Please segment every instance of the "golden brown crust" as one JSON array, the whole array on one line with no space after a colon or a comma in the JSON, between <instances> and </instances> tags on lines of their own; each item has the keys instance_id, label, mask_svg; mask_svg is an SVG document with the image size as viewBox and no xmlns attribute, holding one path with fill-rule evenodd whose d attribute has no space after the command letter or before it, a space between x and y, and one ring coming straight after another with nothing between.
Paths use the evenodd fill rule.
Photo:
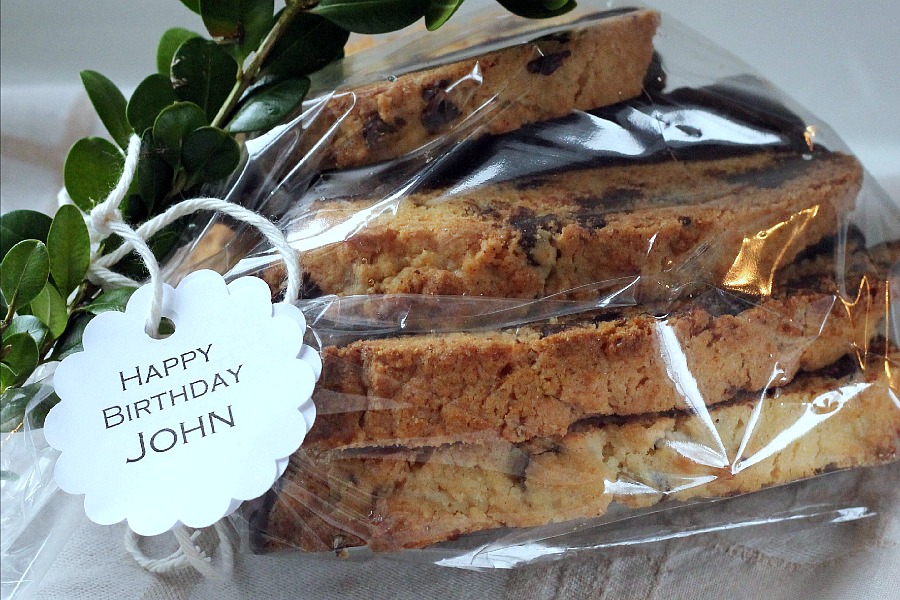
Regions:
<instances>
[{"instance_id":1,"label":"golden brown crust","mask_svg":"<svg viewBox=\"0 0 900 600\"><path fill-rule=\"evenodd\" d=\"M379 551L421 547L474 531L502 527L522 527L602 515L613 500L631 506L648 506L665 499L684 500L735 495L813 476L824 471L896 460L900 426L895 350L892 360L873 361L864 372L842 377L811 373L761 398L753 394L702 413L647 416L607 422L582 422L564 437L536 439L517 445L498 439L486 445L455 444L422 450L394 449L316 452L304 448L293 457L261 535L264 549L293 547L319 551L366 544Z\"/></svg>"},{"instance_id":2,"label":"golden brown crust","mask_svg":"<svg viewBox=\"0 0 900 600\"><path fill-rule=\"evenodd\" d=\"M349 168L397 158L430 142L478 112L485 114L476 135L509 132L529 123L563 116L577 109L585 110L612 104L639 95L653 52L653 40L659 21L659 13L649 10L637 10L602 19L590 27L544 38L472 58L403 75L391 80L372 84L338 94L328 101L305 136L311 140L329 139L323 167Z\"/></svg>"},{"instance_id":3,"label":"golden brown crust","mask_svg":"<svg viewBox=\"0 0 900 600\"><path fill-rule=\"evenodd\" d=\"M864 358L872 338L882 333L886 281L872 264L865 267L851 298L840 296L831 277L834 259L830 254L816 260L818 272L807 265L799 271L800 283L781 285L776 296L746 300L726 291L710 290L698 297L663 307L664 319L641 307L583 315L501 331L424 335L357 341L343 347L324 348L324 370L314 396L320 413L306 443L319 448L400 445L410 447L502 437L514 444L538 436L562 436L574 422L592 415L628 415L688 408L672 361L683 361L697 387L697 402L714 405L741 393L787 384L799 371L814 371L850 354Z\"/></svg>"},{"instance_id":4,"label":"golden brown crust","mask_svg":"<svg viewBox=\"0 0 900 600\"><path fill-rule=\"evenodd\" d=\"M580 288L568 296L581 299L596 296L595 285L624 277L641 277L640 297L648 300L677 294L677 287L705 282L748 293L766 293L777 269L836 229L839 215L853 208L863 172L855 158L837 153L817 153L811 158L789 153L762 152L746 156L711 160L672 161L570 171L538 179L495 184L447 197L445 190L411 195L380 216L373 217L347 240L302 253L303 266L313 284L326 294L367 294L400 293L536 298ZM318 204L314 218L323 228L366 214L367 204L336 200ZM274 288L283 284L283 270L277 267L265 275Z\"/></svg>"}]
</instances>

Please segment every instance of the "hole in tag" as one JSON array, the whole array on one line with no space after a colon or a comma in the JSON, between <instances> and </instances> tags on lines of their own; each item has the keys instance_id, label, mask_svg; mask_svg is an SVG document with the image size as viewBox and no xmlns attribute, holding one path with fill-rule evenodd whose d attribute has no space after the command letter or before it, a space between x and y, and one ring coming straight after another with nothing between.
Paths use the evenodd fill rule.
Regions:
<instances>
[{"instance_id":1,"label":"hole in tag","mask_svg":"<svg viewBox=\"0 0 900 600\"><path fill-rule=\"evenodd\" d=\"M170 319L166 317L162 317L159 324L157 333L152 332L149 322L144 330L149 336L155 339L165 339L171 336L176 331L175 323Z\"/></svg>"},{"instance_id":2,"label":"hole in tag","mask_svg":"<svg viewBox=\"0 0 900 600\"><path fill-rule=\"evenodd\" d=\"M170 319L166 317L162 317L160 322L158 334L158 339L164 339L172 335L175 331L175 326L174 322Z\"/></svg>"}]
</instances>

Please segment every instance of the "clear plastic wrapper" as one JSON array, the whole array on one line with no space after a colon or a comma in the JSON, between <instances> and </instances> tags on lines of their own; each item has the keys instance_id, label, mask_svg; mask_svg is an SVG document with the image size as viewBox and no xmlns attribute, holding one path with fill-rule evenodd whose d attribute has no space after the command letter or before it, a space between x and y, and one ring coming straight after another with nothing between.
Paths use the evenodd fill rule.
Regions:
<instances>
[{"instance_id":1,"label":"clear plastic wrapper","mask_svg":"<svg viewBox=\"0 0 900 600\"><path fill-rule=\"evenodd\" d=\"M252 551L296 549L363 557L373 550L464 569L510 567L593 549L766 524L800 528L869 517L878 511L879 494L859 498L853 485L761 491L836 471L894 463L900 447L898 316L900 213L831 130L721 51L651 9L616 9L601 14L585 9L551 25L483 15L479 29L450 25L445 36L419 36L395 49L353 55L319 75L302 115L277 130L247 142L247 159L225 196L278 221L302 259L308 342L321 350L325 367L313 398L319 416L306 440L272 490L233 517ZM266 278L276 296L283 291L284 273L278 257L244 226L216 217L193 228L166 267L171 281L201 267Z\"/></svg>"}]
</instances>

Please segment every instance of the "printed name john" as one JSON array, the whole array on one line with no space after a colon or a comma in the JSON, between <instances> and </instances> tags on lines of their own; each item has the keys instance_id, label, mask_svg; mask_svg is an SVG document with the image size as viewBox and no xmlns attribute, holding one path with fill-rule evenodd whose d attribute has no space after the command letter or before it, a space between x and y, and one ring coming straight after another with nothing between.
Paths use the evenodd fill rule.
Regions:
<instances>
[{"instance_id":1,"label":"printed name john","mask_svg":"<svg viewBox=\"0 0 900 600\"><path fill-rule=\"evenodd\" d=\"M160 411L166 410L240 383L240 376L243 363L234 368L229 368L179 386L153 394L133 402L110 406L101 410L106 430ZM180 443L187 444L190 440L203 438L216 433L216 427L226 425L230 428L236 426L231 403L230 403L226 409L214 410L171 426L161 428L149 435L142 431L137 433L138 450L133 458L126 458L126 463L134 463L144 459L150 451L156 453L167 452ZM148 385L177 373L187 371L192 361L202 364L209 363L212 343L205 348L197 348L163 360L159 365L135 366L133 370L118 371L123 393L137 386Z\"/></svg>"}]
</instances>

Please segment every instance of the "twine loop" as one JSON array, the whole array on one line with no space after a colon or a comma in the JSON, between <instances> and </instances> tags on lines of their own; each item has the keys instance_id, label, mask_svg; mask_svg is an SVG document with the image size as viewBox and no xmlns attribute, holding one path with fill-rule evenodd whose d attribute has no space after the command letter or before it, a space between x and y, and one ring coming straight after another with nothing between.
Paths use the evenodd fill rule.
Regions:
<instances>
[{"instance_id":1,"label":"twine loop","mask_svg":"<svg viewBox=\"0 0 900 600\"><path fill-rule=\"evenodd\" d=\"M204 210L220 213L250 225L260 231L284 259L288 278L288 284L284 301L292 304L298 299L302 285L302 274L297 253L292 248L281 230L269 220L255 212L219 198L203 197L184 200L173 205L163 213L152 218L133 230L124 220L119 208L131 185L136 172L140 151L141 141L138 136L132 134L127 148L122 176L107 198L91 210L86 221L92 243L97 244L113 234L118 235L122 240L122 244L112 252L101 256L96 250L92 256L86 279L101 287L139 287L140 283L112 270L113 266L133 250L139 255L147 268L153 292L146 330L151 336L157 334L162 312L163 284L160 266L147 242L156 233L179 218ZM58 197L60 204L72 202L63 188Z\"/></svg>"},{"instance_id":2,"label":"twine loop","mask_svg":"<svg viewBox=\"0 0 900 600\"><path fill-rule=\"evenodd\" d=\"M225 580L232 574L234 562L234 543L227 522L223 519L208 528L191 530L183 525L178 525L172 530L179 547L168 556L157 558L150 558L141 547L141 538L130 529L126 527L124 543L125 549L139 565L150 573L165 574L188 568L193 568L208 578L216 580ZM209 529L216 534L215 543L200 538Z\"/></svg>"},{"instance_id":3,"label":"twine loop","mask_svg":"<svg viewBox=\"0 0 900 600\"><path fill-rule=\"evenodd\" d=\"M127 148L122 176L105 200L92 209L86 219L91 241L95 246L114 233L122 239L122 244L109 254L100 255L98 249L93 252L87 276L88 280L101 287L138 287L140 283L112 270L113 266L132 251L136 251L146 265L153 292L146 330L151 335L157 335L162 313L163 284L160 266L147 242L153 235L179 218L204 210L220 213L253 226L263 234L284 259L288 276L288 284L284 302L293 303L298 299L302 283L302 274L299 263L299 258L279 228L267 219L248 209L218 198L203 197L184 200L134 229L125 222L119 208L135 176L140 152L141 139L132 134ZM126 528L124 547L140 566L153 573L168 573L191 566L206 576L215 579L225 578L231 573L234 559L234 543L229 532L227 519L221 519L210 528L191 531L183 525L177 525L172 531L180 547L169 556L157 559L148 557L140 547L140 539L130 528ZM203 549L198 541L203 532L211 529L217 535L214 549ZM60 204L72 203L64 188L58 196ZM219 554L220 564L214 565L210 553L214 550Z\"/></svg>"}]
</instances>

